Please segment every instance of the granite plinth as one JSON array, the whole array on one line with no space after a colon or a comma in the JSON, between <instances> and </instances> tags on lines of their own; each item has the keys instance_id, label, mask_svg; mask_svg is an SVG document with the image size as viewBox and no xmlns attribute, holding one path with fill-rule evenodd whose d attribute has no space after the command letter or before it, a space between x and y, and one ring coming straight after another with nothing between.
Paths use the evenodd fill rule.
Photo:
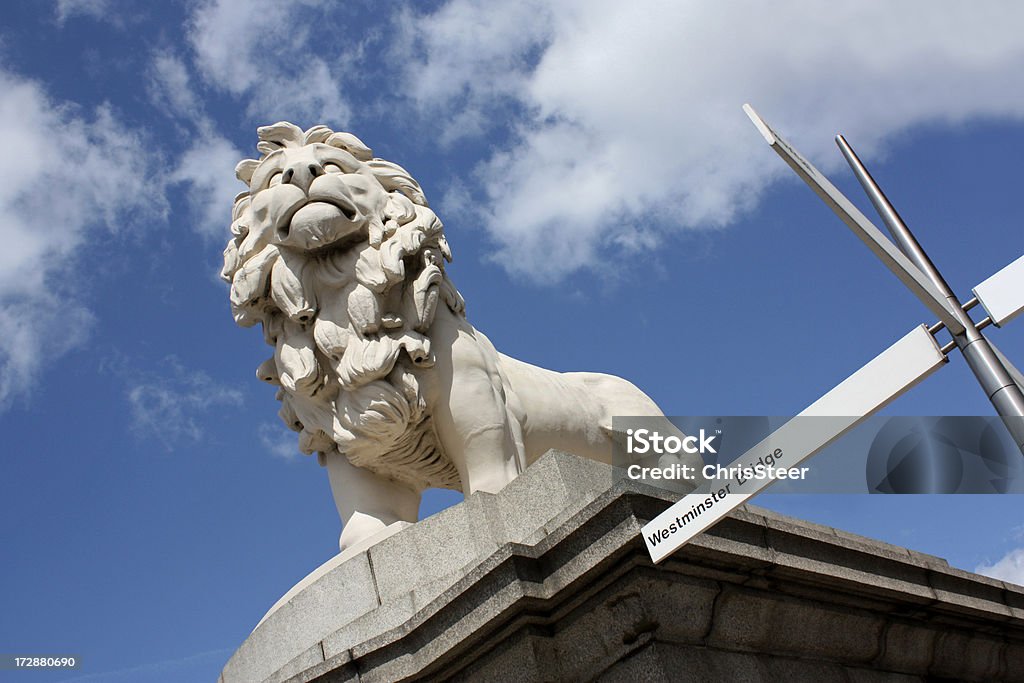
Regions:
<instances>
[{"instance_id":1,"label":"granite plinth","mask_svg":"<svg viewBox=\"0 0 1024 683\"><path fill-rule=\"evenodd\" d=\"M1024 681L1024 588L951 568L944 560L744 505L660 565L650 563L639 529L673 500L673 494L629 481L614 481L610 466L552 451L499 494L478 494L328 568L266 617L225 666L221 683L436 680L499 681L834 681Z\"/></svg>"}]
</instances>

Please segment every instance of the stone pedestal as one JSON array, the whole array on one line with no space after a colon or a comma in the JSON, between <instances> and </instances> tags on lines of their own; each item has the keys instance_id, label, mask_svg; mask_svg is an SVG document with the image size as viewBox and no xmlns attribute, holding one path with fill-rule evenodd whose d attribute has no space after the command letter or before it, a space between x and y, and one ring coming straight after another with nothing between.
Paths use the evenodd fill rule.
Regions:
<instances>
[{"instance_id":1,"label":"stone pedestal","mask_svg":"<svg viewBox=\"0 0 1024 683\"><path fill-rule=\"evenodd\" d=\"M942 559L744 506L657 567L651 563L638 531L673 500L669 493L627 481L613 482L611 467L552 451L499 494L473 494L460 504L397 533L365 551L333 559L302 582L271 611L227 663L220 683L435 680L498 681L761 681L1024 681L1024 588L954 569Z\"/></svg>"}]
</instances>

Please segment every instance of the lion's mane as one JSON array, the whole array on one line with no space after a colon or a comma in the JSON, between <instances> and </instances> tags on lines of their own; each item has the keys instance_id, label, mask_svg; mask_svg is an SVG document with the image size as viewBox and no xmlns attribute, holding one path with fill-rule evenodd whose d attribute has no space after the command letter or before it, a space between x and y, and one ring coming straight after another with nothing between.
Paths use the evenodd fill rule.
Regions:
<instances>
[{"instance_id":1,"label":"lion's mane","mask_svg":"<svg viewBox=\"0 0 1024 683\"><path fill-rule=\"evenodd\" d=\"M345 151L380 184L387 197L382 214L369 216L357 238L311 250L282 245L268 219L259 222L250 202L258 187L239 194L234 203L230 240L224 252L223 278L230 283L230 300L235 322L246 327L261 323L266 342L275 348L274 355L258 367L257 377L279 387L280 417L289 428L300 433L299 446L304 453L319 452L321 459L335 448L353 463L419 490L430 486L460 489L459 474L438 446L413 368L429 368L434 362L429 331L439 304L462 316L465 303L446 275L444 264L452 259L441 222L428 205L418 182L399 165L373 157L371 150L353 135L318 126L305 131L287 122L258 129L260 159L245 159L236 166L236 175L249 186L260 162L276 150L322 143Z\"/></svg>"}]
</instances>

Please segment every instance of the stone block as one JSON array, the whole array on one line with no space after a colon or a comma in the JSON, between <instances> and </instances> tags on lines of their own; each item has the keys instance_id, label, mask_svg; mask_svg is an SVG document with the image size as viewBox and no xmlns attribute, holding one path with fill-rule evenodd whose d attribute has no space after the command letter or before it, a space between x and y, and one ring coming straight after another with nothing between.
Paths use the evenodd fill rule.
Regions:
<instances>
[{"instance_id":1,"label":"stone block","mask_svg":"<svg viewBox=\"0 0 1024 683\"><path fill-rule=\"evenodd\" d=\"M1002 658L1003 643L1000 639L947 628L936 637L932 667L930 672L939 677L965 681L996 681L1004 679L1003 656Z\"/></svg>"},{"instance_id":2,"label":"stone block","mask_svg":"<svg viewBox=\"0 0 1024 683\"><path fill-rule=\"evenodd\" d=\"M640 581L636 591L644 598L645 609L650 619L658 625L657 634L660 641L682 644L702 644L711 629L715 602L722 589L717 583L693 577L677 576L660 578L655 575Z\"/></svg>"},{"instance_id":3,"label":"stone block","mask_svg":"<svg viewBox=\"0 0 1024 683\"><path fill-rule=\"evenodd\" d=\"M762 517L748 514L743 520L727 518L711 529L695 537L682 551L695 557L723 555L728 556L730 566L738 559L751 571L765 570L776 564L775 551L764 543L766 526Z\"/></svg>"},{"instance_id":4,"label":"stone block","mask_svg":"<svg viewBox=\"0 0 1024 683\"><path fill-rule=\"evenodd\" d=\"M308 664L315 664L315 645L323 638L337 629L339 624L347 623L377 607L378 601L369 562L365 554L353 557L313 582L270 615L258 626L231 658L223 671L224 683L249 683L266 680L277 671L305 653L309 656Z\"/></svg>"},{"instance_id":5,"label":"stone block","mask_svg":"<svg viewBox=\"0 0 1024 683\"><path fill-rule=\"evenodd\" d=\"M411 593L389 601L374 610L359 617L330 634L324 637L321 644L325 657L329 658L343 654L358 645L389 631L405 626L417 611Z\"/></svg>"},{"instance_id":6,"label":"stone block","mask_svg":"<svg viewBox=\"0 0 1024 683\"><path fill-rule=\"evenodd\" d=\"M763 663L767 672L766 681L805 681L817 683L849 683L845 667L831 662L810 659L775 656L771 653L766 652L759 657Z\"/></svg>"},{"instance_id":7,"label":"stone block","mask_svg":"<svg viewBox=\"0 0 1024 683\"><path fill-rule=\"evenodd\" d=\"M903 549L850 535L828 534L814 528L804 532L801 525L795 521L767 520L769 529L767 538L774 555L776 566L772 572L782 578L799 574L803 576L814 575L822 587L835 588L852 585L872 585L872 592L879 597L891 597L899 600L928 604L937 598L928 581L929 570L909 561L911 556Z\"/></svg>"},{"instance_id":8,"label":"stone block","mask_svg":"<svg viewBox=\"0 0 1024 683\"><path fill-rule=\"evenodd\" d=\"M769 681L767 670L756 654L731 652L654 641L637 658L649 669L657 668L658 675L673 683L705 683L709 681L726 681L738 683L760 683ZM647 680L638 675L637 667L631 665L632 659L610 668L610 675L599 680L620 680L635 683ZM637 676L630 680L629 675Z\"/></svg>"},{"instance_id":9,"label":"stone block","mask_svg":"<svg viewBox=\"0 0 1024 683\"><path fill-rule=\"evenodd\" d=\"M476 683L480 681L500 681L504 683L554 683L559 680L559 664L549 639L527 632L525 632L496 644L488 653L488 657L482 661L469 666L452 676L453 683Z\"/></svg>"},{"instance_id":10,"label":"stone block","mask_svg":"<svg viewBox=\"0 0 1024 683\"><path fill-rule=\"evenodd\" d=\"M940 632L924 624L909 622L896 622L889 625L883 637L883 652L874 664L887 670L904 671L928 671L934 658L935 641Z\"/></svg>"},{"instance_id":11,"label":"stone block","mask_svg":"<svg viewBox=\"0 0 1024 683\"><path fill-rule=\"evenodd\" d=\"M708 644L714 647L806 656L841 659L847 662L870 662L880 654L880 641L885 621L879 616L855 610L836 608L830 605L727 586L716 601L714 622Z\"/></svg>"},{"instance_id":12,"label":"stone block","mask_svg":"<svg viewBox=\"0 0 1024 683\"><path fill-rule=\"evenodd\" d=\"M1005 646L1003 657L1005 662L1004 673L1005 681L1016 683L1024 682L1024 642L1018 641L1008 641Z\"/></svg>"},{"instance_id":13,"label":"stone block","mask_svg":"<svg viewBox=\"0 0 1024 683\"><path fill-rule=\"evenodd\" d=\"M442 511L418 523L412 527L373 546L368 552L381 602L386 603L412 591L415 587L451 576L450 585L465 571L490 555L499 546L465 505L458 505Z\"/></svg>"},{"instance_id":14,"label":"stone block","mask_svg":"<svg viewBox=\"0 0 1024 683\"><path fill-rule=\"evenodd\" d=\"M953 611L968 614L984 614L988 617L1001 617L1007 619L1011 618L1011 608L1004 603L1006 598L1005 583L987 577L978 576L956 569L950 568L942 572L933 572L929 578L937 599L941 601L943 610Z\"/></svg>"},{"instance_id":15,"label":"stone block","mask_svg":"<svg viewBox=\"0 0 1024 683\"><path fill-rule=\"evenodd\" d=\"M559 668L567 678L594 679L614 663L644 648L651 641L651 633L659 627L647 612L644 602L635 586L624 585L612 590L601 591L562 620L565 626L559 629L556 636L557 660Z\"/></svg>"},{"instance_id":16,"label":"stone block","mask_svg":"<svg viewBox=\"0 0 1024 683\"><path fill-rule=\"evenodd\" d=\"M891 671L885 671L860 668L846 668L845 673L849 683L921 683L922 679L918 676L909 675Z\"/></svg>"},{"instance_id":17,"label":"stone block","mask_svg":"<svg viewBox=\"0 0 1024 683\"><path fill-rule=\"evenodd\" d=\"M548 533L561 522L575 514L612 485L611 467L557 451L550 451L502 490L498 499L500 517L508 542L524 543L539 531Z\"/></svg>"},{"instance_id":18,"label":"stone block","mask_svg":"<svg viewBox=\"0 0 1024 683\"><path fill-rule=\"evenodd\" d=\"M301 654L293 659L275 672L267 679L267 683L281 683L301 674L324 662L324 655L321 641L317 642Z\"/></svg>"},{"instance_id":19,"label":"stone block","mask_svg":"<svg viewBox=\"0 0 1024 683\"><path fill-rule=\"evenodd\" d=\"M348 653L331 658L286 680L285 683L360 683L358 668L353 664Z\"/></svg>"},{"instance_id":20,"label":"stone block","mask_svg":"<svg viewBox=\"0 0 1024 683\"><path fill-rule=\"evenodd\" d=\"M595 679L600 683L636 683L640 681L655 683L673 683L673 681L664 670L663 662L657 651L652 647L648 647L625 659L614 662Z\"/></svg>"}]
</instances>

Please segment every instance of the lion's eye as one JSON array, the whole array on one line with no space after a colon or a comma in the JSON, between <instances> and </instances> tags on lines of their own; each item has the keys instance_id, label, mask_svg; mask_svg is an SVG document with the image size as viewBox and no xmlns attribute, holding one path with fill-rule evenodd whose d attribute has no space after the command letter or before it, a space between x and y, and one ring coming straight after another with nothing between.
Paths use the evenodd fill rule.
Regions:
<instances>
[{"instance_id":1,"label":"lion's eye","mask_svg":"<svg viewBox=\"0 0 1024 683\"><path fill-rule=\"evenodd\" d=\"M280 171L275 173L268 179L268 187L272 187L276 186L280 184L282 179L282 174Z\"/></svg>"},{"instance_id":2,"label":"lion's eye","mask_svg":"<svg viewBox=\"0 0 1024 683\"><path fill-rule=\"evenodd\" d=\"M342 170L340 166L334 163L325 163L323 166L324 171L328 173L342 173Z\"/></svg>"}]
</instances>

